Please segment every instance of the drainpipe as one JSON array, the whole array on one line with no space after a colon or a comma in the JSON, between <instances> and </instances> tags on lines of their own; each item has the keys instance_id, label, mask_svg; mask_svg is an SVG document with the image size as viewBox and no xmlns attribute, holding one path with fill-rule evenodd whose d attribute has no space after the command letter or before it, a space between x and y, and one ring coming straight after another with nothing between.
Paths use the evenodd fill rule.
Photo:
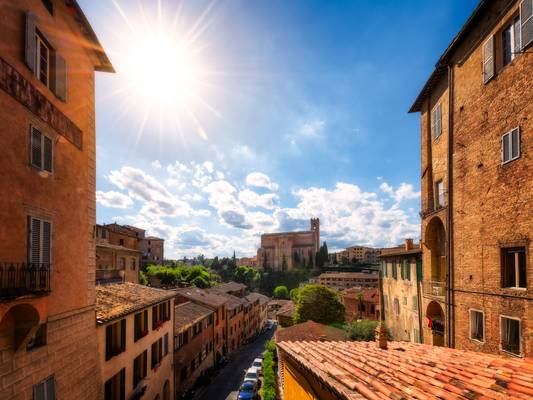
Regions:
<instances>
[{"instance_id":1,"label":"drainpipe","mask_svg":"<svg viewBox=\"0 0 533 400\"><path fill-rule=\"evenodd\" d=\"M448 317L447 326L447 345L452 348L455 347L454 328L454 280L453 245L453 139L454 121L453 117L454 111L454 95L453 91L454 87L454 77L453 64L448 64L448 152L447 156L448 160L447 178L448 184L447 188L448 192L447 223L448 227L447 234L448 238L447 277L447 313Z\"/></svg>"}]
</instances>

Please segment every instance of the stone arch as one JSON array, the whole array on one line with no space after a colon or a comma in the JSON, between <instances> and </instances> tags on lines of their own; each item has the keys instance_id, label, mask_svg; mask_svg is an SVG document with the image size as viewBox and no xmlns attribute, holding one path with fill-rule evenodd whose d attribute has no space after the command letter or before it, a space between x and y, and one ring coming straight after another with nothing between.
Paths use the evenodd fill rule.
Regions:
<instances>
[{"instance_id":1,"label":"stone arch","mask_svg":"<svg viewBox=\"0 0 533 400\"><path fill-rule=\"evenodd\" d=\"M8 339L7 340L11 345L15 352L27 344L35 334L39 326L40 317L37 309L31 305L26 303L17 304L12 307L5 313L0 322L0 337Z\"/></svg>"},{"instance_id":2,"label":"stone arch","mask_svg":"<svg viewBox=\"0 0 533 400\"><path fill-rule=\"evenodd\" d=\"M431 301L428 305L426 309L426 316L428 320L428 328L430 329L431 333L432 344L436 346L444 346L445 319L444 312L441 305L435 301Z\"/></svg>"},{"instance_id":3,"label":"stone arch","mask_svg":"<svg viewBox=\"0 0 533 400\"><path fill-rule=\"evenodd\" d=\"M437 215L430 220L430 221L426 227L424 244L428 250L430 258L431 281L440 282L444 282L446 278L446 233L444 225L441 219Z\"/></svg>"}]
</instances>

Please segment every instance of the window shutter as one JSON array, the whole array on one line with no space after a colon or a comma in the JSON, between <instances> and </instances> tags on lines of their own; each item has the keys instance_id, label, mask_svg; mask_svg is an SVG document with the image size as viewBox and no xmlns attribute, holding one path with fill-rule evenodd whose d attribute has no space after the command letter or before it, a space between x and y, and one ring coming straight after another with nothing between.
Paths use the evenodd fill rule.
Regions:
<instances>
[{"instance_id":1,"label":"window shutter","mask_svg":"<svg viewBox=\"0 0 533 400\"><path fill-rule=\"evenodd\" d=\"M41 263L40 253L41 233L41 222L39 219L31 218L30 235L30 263Z\"/></svg>"},{"instance_id":2,"label":"window shutter","mask_svg":"<svg viewBox=\"0 0 533 400\"><path fill-rule=\"evenodd\" d=\"M121 350L124 351L125 351L126 347L126 320L124 319L122 320L121 321Z\"/></svg>"},{"instance_id":3,"label":"window shutter","mask_svg":"<svg viewBox=\"0 0 533 400\"><path fill-rule=\"evenodd\" d=\"M533 0L523 0L520 6L520 17L521 29L520 27L521 35L521 49L524 50L533 40Z\"/></svg>"},{"instance_id":4,"label":"window shutter","mask_svg":"<svg viewBox=\"0 0 533 400\"><path fill-rule=\"evenodd\" d=\"M45 383L43 382L40 383L33 386L33 399L36 400L45 400Z\"/></svg>"},{"instance_id":5,"label":"window shutter","mask_svg":"<svg viewBox=\"0 0 533 400\"><path fill-rule=\"evenodd\" d=\"M50 264L51 262L51 236L52 232L51 223L47 221L42 221L41 248L41 263Z\"/></svg>"},{"instance_id":6,"label":"window shutter","mask_svg":"<svg viewBox=\"0 0 533 400\"><path fill-rule=\"evenodd\" d=\"M38 168L42 168L42 135L40 131L36 128L32 128L31 137L31 164Z\"/></svg>"},{"instance_id":7,"label":"window shutter","mask_svg":"<svg viewBox=\"0 0 533 400\"><path fill-rule=\"evenodd\" d=\"M168 334L169 333L165 334L164 339L164 355L167 355L168 353L168 342L169 336L168 338Z\"/></svg>"},{"instance_id":8,"label":"window shutter","mask_svg":"<svg viewBox=\"0 0 533 400\"><path fill-rule=\"evenodd\" d=\"M519 157L520 155L520 135L519 128L514 128L516 129L513 129L510 136L511 136L511 158L514 159Z\"/></svg>"},{"instance_id":9,"label":"window shutter","mask_svg":"<svg viewBox=\"0 0 533 400\"><path fill-rule=\"evenodd\" d=\"M136 341L140 338L141 322L141 314L139 313L134 315L134 340Z\"/></svg>"},{"instance_id":10,"label":"window shutter","mask_svg":"<svg viewBox=\"0 0 533 400\"><path fill-rule=\"evenodd\" d=\"M122 368L120 372L120 397L119 395L120 400L125 400L125 368Z\"/></svg>"},{"instance_id":11,"label":"window shutter","mask_svg":"<svg viewBox=\"0 0 533 400\"><path fill-rule=\"evenodd\" d=\"M411 279L411 268L409 260L407 260L405 261L406 275L406 279L410 281Z\"/></svg>"},{"instance_id":12,"label":"window shutter","mask_svg":"<svg viewBox=\"0 0 533 400\"><path fill-rule=\"evenodd\" d=\"M155 330L157 326L157 316L158 308L157 306L153 306L152 309L152 329Z\"/></svg>"},{"instance_id":13,"label":"window shutter","mask_svg":"<svg viewBox=\"0 0 533 400\"><path fill-rule=\"evenodd\" d=\"M509 133L502 135L502 162L504 163L510 160L510 148L511 142L510 144L511 135Z\"/></svg>"},{"instance_id":14,"label":"window shutter","mask_svg":"<svg viewBox=\"0 0 533 400\"><path fill-rule=\"evenodd\" d=\"M494 76L494 37L492 34L487 41L483 45L483 82L486 83Z\"/></svg>"},{"instance_id":15,"label":"window shutter","mask_svg":"<svg viewBox=\"0 0 533 400\"><path fill-rule=\"evenodd\" d=\"M55 380L53 376L46 380L46 400L54 400L55 398Z\"/></svg>"},{"instance_id":16,"label":"window shutter","mask_svg":"<svg viewBox=\"0 0 533 400\"><path fill-rule=\"evenodd\" d=\"M112 325L108 325L106 328L106 360L109 360L113 355L113 332Z\"/></svg>"},{"instance_id":17,"label":"window shutter","mask_svg":"<svg viewBox=\"0 0 533 400\"><path fill-rule=\"evenodd\" d=\"M144 321L143 326L144 324L143 329L144 331L148 331L148 310L145 310L144 313Z\"/></svg>"},{"instance_id":18,"label":"window shutter","mask_svg":"<svg viewBox=\"0 0 533 400\"><path fill-rule=\"evenodd\" d=\"M35 73L36 67L36 45L35 32L36 28L35 21L35 17L31 12L26 12L25 49L25 61L27 65L33 73Z\"/></svg>"},{"instance_id":19,"label":"window shutter","mask_svg":"<svg viewBox=\"0 0 533 400\"><path fill-rule=\"evenodd\" d=\"M67 96L67 69L65 59L61 56L60 56L56 50L55 55L55 84L54 91L57 97L64 102L66 102Z\"/></svg>"},{"instance_id":20,"label":"window shutter","mask_svg":"<svg viewBox=\"0 0 533 400\"><path fill-rule=\"evenodd\" d=\"M143 353L143 358L142 371L141 375L144 379L146 377L147 373L147 351L146 349Z\"/></svg>"},{"instance_id":21,"label":"window shutter","mask_svg":"<svg viewBox=\"0 0 533 400\"><path fill-rule=\"evenodd\" d=\"M44 149L43 156L43 169L49 172L52 172L52 158L53 156L52 141L49 137L45 136L43 136L43 145Z\"/></svg>"}]
</instances>

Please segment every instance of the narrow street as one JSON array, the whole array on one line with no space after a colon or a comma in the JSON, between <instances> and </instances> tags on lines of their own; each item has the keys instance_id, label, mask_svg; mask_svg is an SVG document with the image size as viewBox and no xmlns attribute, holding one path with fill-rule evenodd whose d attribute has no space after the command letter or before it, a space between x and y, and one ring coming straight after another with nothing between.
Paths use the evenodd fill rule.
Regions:
<instances>
[{"instance_id":1,"label":"narrow street","mask_svg":"<svg viewBox=\"0 0 533 400\"><path fill-rule=\"evenodd\" d=\"M238 391L244 375L244 370L248 368L256 357L264 351L264 347L266 342L271 339L275 331L275 324L272 330L268 330L257 337L255 341L239 348L230 356L229 361L218 373L206 387L198 390L194 400L225 400L231 392Z\"/></svg>"}]
</instances>

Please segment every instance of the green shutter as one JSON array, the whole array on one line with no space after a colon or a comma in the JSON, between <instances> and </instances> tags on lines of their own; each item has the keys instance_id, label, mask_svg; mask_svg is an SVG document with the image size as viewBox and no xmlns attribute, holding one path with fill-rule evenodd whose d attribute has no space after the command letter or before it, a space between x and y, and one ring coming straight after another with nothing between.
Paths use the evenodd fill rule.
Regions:
<instances>
[{"instance_id":1,"label":"green shutter","mask_svg":"<svg viewBox=\"0 0 533 400\"><path fill-rule=\"evenodd\" d=\"M406 279L410 281L411 279L411 267L410 262L409 260L405 260L406 275Z\"/></svg>"},{"instance_id":2,"label":"green shutter","mask_svg":"<svg viewBox=\"0 0 533 400\"><path fill-rule=\"evenodd\" d=\"M423 277L422 260L418 259L416 262L417 274L417 280L418 282L422 282Z\"/></svg>"},{"instance_id":3,"label":"green shutter","mask_svg":"<svg viewBox=\"0 0 533 400\"><path fill-rule=\"evenodd\" d=\"M397 279L397 270L396 261L392 261L392 277L395 279Z\"/></svg>"}]
</instances>

